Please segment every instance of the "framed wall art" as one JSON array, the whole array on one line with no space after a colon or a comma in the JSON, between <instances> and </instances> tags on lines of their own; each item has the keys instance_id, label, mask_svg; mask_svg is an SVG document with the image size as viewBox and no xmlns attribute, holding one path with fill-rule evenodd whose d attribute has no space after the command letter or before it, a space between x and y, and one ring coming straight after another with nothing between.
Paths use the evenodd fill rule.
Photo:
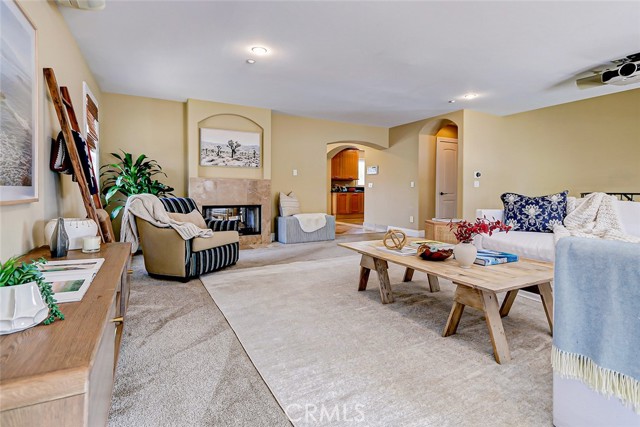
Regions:
<instances>
[{"instance_id":1,"label":"framed wall art","mask_svg":"<svg viewBox=\"0 0 640 427\"><path fill-rule=\"evenodd\" d=\"M200 128L200 166L207 166L233 167L256 168L260 168L261 164L261 144L262 134L259 132L252 132L225 130L220 129Z\"/></svg>"},{"instance_id":2,"label":"framed wall art","mask_svg":"<svg viewBox=\"0 0 640 427\"><path fill-rule=\"evenodd\" d=\"M0 95L0 166L0 204L13 204L34 202L38 200L37 142L38 136L38 119L37 108L38 102L37 55L37 37L36 28L16 2L12 1L0 1L0 61L2 65L0 69L2 88Z\"/></svg>"}]
</instances>

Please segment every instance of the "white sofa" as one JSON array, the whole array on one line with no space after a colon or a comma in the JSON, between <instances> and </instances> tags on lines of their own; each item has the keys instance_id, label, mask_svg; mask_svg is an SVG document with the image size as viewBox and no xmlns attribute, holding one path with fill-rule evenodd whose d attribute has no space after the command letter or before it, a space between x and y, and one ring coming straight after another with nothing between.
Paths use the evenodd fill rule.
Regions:
<instances>
[{"instance_id":1,"label":"white sofa","mask_svg":"<svg viewBox=\"0 0 640 427\"><path fill-rule=\"evenodd\" d=\"M480 249L486 249L514 253L521 257L554 263L555 255L555 245L553 233L514 231L494 233L491 237L485 234L477 236L473 243ZM615 205L625 233L640 237L640 202L622 201L616 201ZM477 209L476 217L481 218L485 217L490 220L498 220L503 221L505 212L501 209Z\"/></svg>"}]
</instances>

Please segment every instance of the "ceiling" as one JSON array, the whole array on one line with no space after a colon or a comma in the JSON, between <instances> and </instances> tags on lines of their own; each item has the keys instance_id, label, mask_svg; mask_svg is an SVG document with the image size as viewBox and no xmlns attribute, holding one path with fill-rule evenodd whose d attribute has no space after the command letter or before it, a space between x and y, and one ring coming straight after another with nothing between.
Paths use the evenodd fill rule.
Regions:
<instances>
[{"instance_id":1,"label":"ceiling","mask_svg":"<svg viewBox=\"0 0 640 427\"><path fill-rule=\"evenodd\" d=\"M620 2L607 1L495 2L430 1L326 2L294 1L281 2L159 1L109 1L102 12L60 8L102 91L180 101L192 98L267 108L293 115L389 127L461 109L472 109L501 116L640 87L638 83L626 86L608 86L579 90L574 79L609 61L640 51L640 1ZM266 46L271 52L262 58L251 54L250 46ZM461 96L474 91L480 97L467 101ZM245 63L252 56L256 64Z\"/></svg>"}]
</instances>

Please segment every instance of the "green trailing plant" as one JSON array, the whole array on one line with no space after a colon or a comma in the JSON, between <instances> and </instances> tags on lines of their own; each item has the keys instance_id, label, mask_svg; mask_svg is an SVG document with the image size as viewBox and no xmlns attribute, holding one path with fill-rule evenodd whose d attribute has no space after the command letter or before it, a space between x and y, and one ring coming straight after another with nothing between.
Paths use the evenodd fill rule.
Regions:
<instances>
[{"instance_id":1,"label":"green trailing plant","mask_svg":"<svg viewBox=\"0 0 640 427\"><path fill-rule=\"evenodd\" d=\"M146 155L142 153L134 162L132 154L121 150L122 154L114 153L110 154L120 162L105 165L101 167L102 188L101 192L104 197L105 206L115 202L120 202L111 212L111 218L115 219L124 206L127 198L132 195L149 193L157 196L172 195L174 188L164 184L153 177L160 174L166 176L161 167L156 160L148 159ZM119 198L115 198L117 194L125 195L125 199Z\"/></svg>"},{"instance_id":2,"label":"green trailing plant","mask_svg":"<svg viewBox=\"0 0 640 427\"><path fill-rule=\"evenodd\" d=\"M64 316L59 309L57 302L53 296L53 292L50 284L44 281L44 278L38 266L47 262L44 258L29 263L23 262L18 262L18 257L12 257L4 263L0 263L0 287L11 286L16 286L32 282L36 282L43 300L49 306L49 315L43 322L47 325L52 323L57 319L63 320Z\"/></svg>"}]
</instances>

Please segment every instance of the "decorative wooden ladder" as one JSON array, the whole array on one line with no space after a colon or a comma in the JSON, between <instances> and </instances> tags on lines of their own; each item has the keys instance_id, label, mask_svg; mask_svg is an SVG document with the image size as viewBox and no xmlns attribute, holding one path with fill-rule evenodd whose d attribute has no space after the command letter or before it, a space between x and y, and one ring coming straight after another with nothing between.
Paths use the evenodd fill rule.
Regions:
<instances>
[{"instance_id":1,"label":"decorative wooden ladder","mask_svg":"<svg viewBox=\"0 0 640 427\"><path fill-rule=\"evenodd\" d=\"M72 127L79 133L79 127L75 113L73 109L67 89L65 87L63 92L66 98L66 103L61 94L53 69L49 68L44 68L44 75L57 115L72 165L75 177L79 186L82 198L88 217L94 220L98 227L99 234L104 242L108 242L112 241L112 236L104 235L100 226L100 222L96 210L96 204L94 198L90 193L87 182L77 150L72 133ZM101 207L99 200L98 196L98 207Z\"/></svg>"},{"instance_id":2,"label":"decorative wooden ladder","mask_svg":"<svg viewBox=\"0 0 640 427\"><path fill-rule=\"evenodd\" d=\"M80 135L81 133L80 127L75 113L69 92L67 87L63 86L60 86L61 99L65 107L71 128ZM96 209L102 209L102 205L99 193L95 193L97 194L92 195L94 205ZM88 150L89 165L92 169L93 165L93 161L90 150ZM97 181L93 183L97 188Z\"/></svg>"}]
</instances>

